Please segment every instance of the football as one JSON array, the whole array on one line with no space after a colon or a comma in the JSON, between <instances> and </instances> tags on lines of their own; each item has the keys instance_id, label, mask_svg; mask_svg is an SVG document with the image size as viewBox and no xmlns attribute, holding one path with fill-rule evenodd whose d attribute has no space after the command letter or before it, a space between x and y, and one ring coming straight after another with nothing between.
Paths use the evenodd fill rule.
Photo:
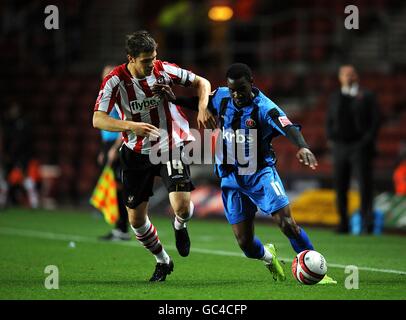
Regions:
<instances>
[{"instance_id":1,"label":"football","mask_svg":"<svg viewBox=\"0 0 406 320\"><path fill-rule=\"evenodd\" d=\"M312 250L306 250L299 253L294 259L292 263L292 272L295 279L301 283L307 285L312 285L318 283L325 275L327 271L327 263L324 257L319 252Z\"/></svg>"}]
</instances>

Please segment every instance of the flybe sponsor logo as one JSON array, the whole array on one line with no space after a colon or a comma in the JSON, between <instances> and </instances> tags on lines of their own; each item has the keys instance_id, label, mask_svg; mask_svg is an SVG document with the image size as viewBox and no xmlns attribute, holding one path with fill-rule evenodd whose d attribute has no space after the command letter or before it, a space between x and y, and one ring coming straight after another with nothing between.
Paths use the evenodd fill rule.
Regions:
<instances>
[{"instance_id":1,"label":"flybe sponsor logo","mask_svg":"<svg viewBox=\"0 0 406 320\"><path fill-rule=\"evenodd\" d=\"M158 107L160 103L160 99L159 99L155 97L149 97L151 98L146 98L142 100L136 100L130 101L130 107L132 112L138 112L147 111L150 109Z\"/></svg>"},{"instance_id":2,"label":"flybe sponsor logo","mask_svg":"<svg viewBox=\"0 0 406 320\"><path fill-rule=\"evenodd\" d=\"M222 136L223 140L227 140L227 142L232 142L234 138L237 144L238 143L243 143L247 142L248 143L252 143L254 138L253 137L251 134L245 134L243 133L238 130L235 131L231 129L225 129L223 126L222 131ZM243 131L245 130L240 130Z\"/></svg>"}]
</instances>

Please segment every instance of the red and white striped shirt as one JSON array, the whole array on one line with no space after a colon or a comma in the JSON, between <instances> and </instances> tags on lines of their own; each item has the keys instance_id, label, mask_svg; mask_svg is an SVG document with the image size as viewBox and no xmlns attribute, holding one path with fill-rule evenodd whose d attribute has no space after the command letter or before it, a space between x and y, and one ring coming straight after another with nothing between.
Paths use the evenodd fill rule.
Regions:
<instances>
[{"instance_id":1,"label":"red and white striped shirt","mask_svg":"<svg viewBox=\"0 0 406 320\"><path fill-rule=\"evenodd\" d=\"M141 137L130 131L122 132L124 142L127 147L138 153L147 154L151 153L151 147L158 142L161 149L165 150L174 146L182 145L184 141L193 141L194 139L189 130L189 124L185 116L179 107L165 99L161 99L153 96L152 88L155 83L176 84L184 86L189 86L194 80L196 76L195 74L170 63L156 60L154 66L152 74L144 79L138 79L132 76L127 68L126 64L119 65L112 70L103 80L98 97L93 111L103 111L109 113L116 104L121 119L149 123L160 129L161 137L156 141L150 141L148 137Z\"/></svg>"}]
</instances>

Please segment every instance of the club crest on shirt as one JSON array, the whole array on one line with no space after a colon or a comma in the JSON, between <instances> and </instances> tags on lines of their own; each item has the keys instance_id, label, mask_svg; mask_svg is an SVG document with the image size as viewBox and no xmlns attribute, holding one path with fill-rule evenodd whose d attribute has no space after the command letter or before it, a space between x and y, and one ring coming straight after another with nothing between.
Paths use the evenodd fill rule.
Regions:
<instances>
[{"instance_id":1,"label":"club crest on shirt","mask_svg":"<svg viewBox=\"0 0 406 320\"><path fill-rule=\"evenodd\" d=\"M283 128L284 127L288 125L292 125L291 121L285 116L280 116L282 117L278 117L278 119L280 122Z\"/></svg>"},{"instance_id":2,"label":"club crest on shirt","mask_svg":"<svg viewBox=\"0 0 406 320\"><path fill-rule=\"evenodd\" d=\"M161 74L161 76L157 77L156 80L158 84L167 84L171 86L173 84L173 80L166 74L162 72L160 72Z\"/></svg>"},{"instance_id":3,"label":"club crest on shirt","mask_svg":"<svg viewBox=\"0 0 406 320\"><path fill-rule=\"evenodd\" d=\"M157 78L157 83L160 84L165 84L165 79L162 75L161 77Z\"/></svg>"},{"instance_id":4,"label":"club crest on shirt","mask_svg":"<svg viewBox=\"0 0 406 320\"><path fill-rule=\"evenodd\" d=\"M254 128L256 124L256 123L253 119L249 118L247 119L246 119L245 123L246 127L250 128Z\"/></svg>"}]
</instances>

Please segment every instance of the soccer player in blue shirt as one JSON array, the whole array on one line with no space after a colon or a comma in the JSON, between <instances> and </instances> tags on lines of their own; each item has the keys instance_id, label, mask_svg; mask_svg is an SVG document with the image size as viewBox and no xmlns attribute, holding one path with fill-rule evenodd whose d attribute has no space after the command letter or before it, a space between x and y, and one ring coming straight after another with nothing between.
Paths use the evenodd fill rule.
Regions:
<instances>
[{"instance_id":1,"label":"soccer player in blue shirt","mask_svg":"<svg viewBox=\"0 0 406 320\"><path fill-rule=\"evenodd\" d=\"M239 62L230 66L226 74L227 82L227 87L220 87L214 91L210 98L208 108L219 120L219 126L221 130L223 156L216 155L215 171L221 180L222 197L226 216L231 226L240 248L248 258L263 260L275 280L282 281L286 279L283 268L277 258L275 245L271 244L263 244L254 234L254 219L258 207L263 215L271 215L277 222L282 231L288 238L294 250L298 253L304 250L313 250L314 248L304 229L298 226L292 216L287 195L275 167L276 161L275 154L272 148L271 141L274 137L281 135L285 136L298 147L296 156L300 162L314 170L318 162L297 127L291 123L281 108L280 108L253 85L253 79L251 69L246 65ZM229 162L230 150L242 143L246 156L253 147L254 139L256 144L255 156L256 160L254 172L242 173L244 169L249 169L241 163L240 159ZM190 98L178 97L174 103L187 108L196 109L197 103L196 97ZM157 86L154 91L158 94L165 94L168 98L175 97L168 86ZM326 275L319 283L337 283L333 279ZM252 130L256 130L256 139L251 135Z\"/></svg>"}]
</instances>

